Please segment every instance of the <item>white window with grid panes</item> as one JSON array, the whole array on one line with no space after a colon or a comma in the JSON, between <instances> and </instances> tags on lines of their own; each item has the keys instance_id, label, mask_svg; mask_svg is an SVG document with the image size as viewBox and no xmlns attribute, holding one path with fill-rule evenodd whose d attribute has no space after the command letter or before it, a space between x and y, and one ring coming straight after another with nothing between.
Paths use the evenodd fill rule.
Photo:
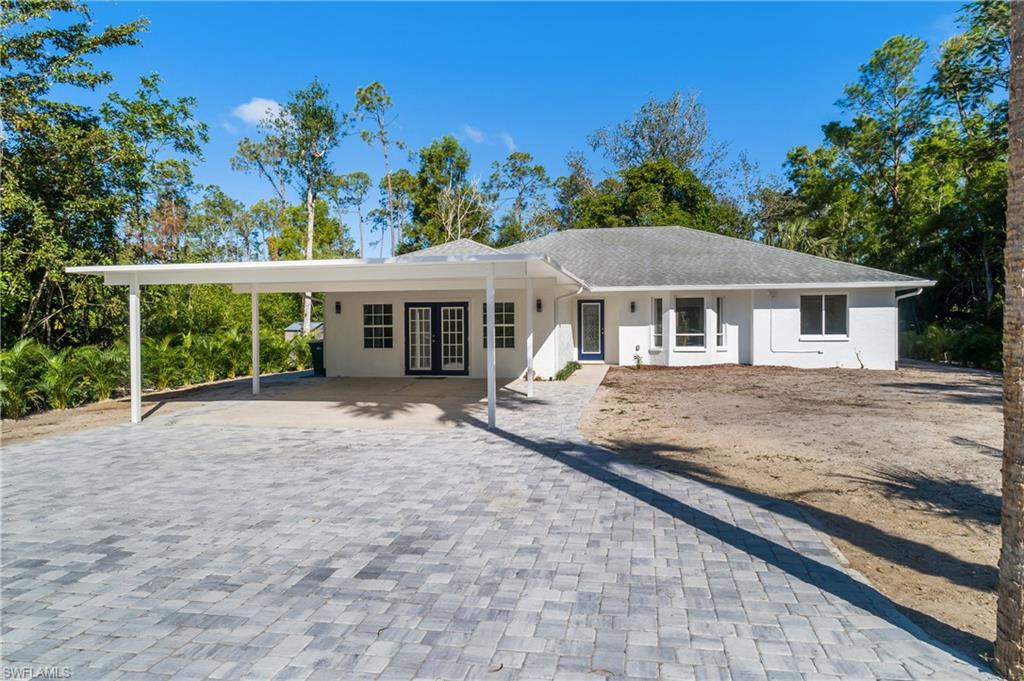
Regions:
<instances>
[{"instance_id":1,"label":"white window with grid panes","mask_svg":"<svg viewBox=\"0 0 1024 681\"><path fill-rule=\"evenodd\" d=\"M515 347L515 315L513 302L495 302L495 349L510 349ZM487 307L485 302L483 308L483 346L487 348Z\"/></svg>"},{"instance_id":2,"label":"white window with grid panes","mask_svg":"<svg viewBox=\"0 0 1024 681\"><path fill-rule=\"evenodd\" d=\"M391 304L363 304L363 333L364 349L388 349L393 347L393 320Z\"/></svg>"}]
</instances>

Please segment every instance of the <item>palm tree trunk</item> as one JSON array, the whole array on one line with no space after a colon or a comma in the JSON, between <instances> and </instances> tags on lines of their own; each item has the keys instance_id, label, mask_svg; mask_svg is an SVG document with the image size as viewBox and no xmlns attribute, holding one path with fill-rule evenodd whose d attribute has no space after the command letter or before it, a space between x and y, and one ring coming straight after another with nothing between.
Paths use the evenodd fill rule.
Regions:
<instances>
[{"instance_id":1,"label":"palm tree trunk","mask_svg":"<svg viewBox=\"0 0 1024 681\"><path fill-rule=\"evenodd\" d=\"M996 668L1006 679L1024 680L1024 1L1011 2L1011 64L1009 118L1009 178L1007 212L1007 237L1005 249L1006 284L1004 315L1003 361L1004 369L1004 442L1002 476L1002 544L999 565L997 632L995 651Z\"/></svg>"}]
</instances>

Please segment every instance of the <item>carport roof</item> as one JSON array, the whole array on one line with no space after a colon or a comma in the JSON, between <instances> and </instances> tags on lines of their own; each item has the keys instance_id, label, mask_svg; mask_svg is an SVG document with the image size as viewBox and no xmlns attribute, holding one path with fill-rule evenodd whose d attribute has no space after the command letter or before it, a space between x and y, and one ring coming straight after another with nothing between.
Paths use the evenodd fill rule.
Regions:
<instances>
[{"instance_id":1,"label":"carport roof","mask_svg":"<svg viewBox=\"0 0 1024 681\"><path fill-rule=\"evenodd\" d=\"M326 285L389 283L404 282L412 286L424 282L444 280L481 280L490 275L499 280L547 277L560 284L582 284L581 280L545 255L537 253L503 253L490 249L486 253L470 254L421 253L413 257L404 256L380 259L339 259L161 264L77 266L65 268L68 273L102 275L107 285L200 284L229 284L240 290L283 291L323 290Z\"/></svg>"}]
</instances>

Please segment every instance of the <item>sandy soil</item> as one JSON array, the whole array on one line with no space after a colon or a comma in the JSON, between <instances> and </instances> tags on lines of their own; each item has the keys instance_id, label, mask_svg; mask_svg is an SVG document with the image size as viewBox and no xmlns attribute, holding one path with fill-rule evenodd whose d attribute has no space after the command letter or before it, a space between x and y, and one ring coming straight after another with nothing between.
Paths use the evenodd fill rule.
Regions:
<instances>
[{"instance_id":1,"label":"sandy soil","mask_svg":"<svg viewBox=\"0 0 1024 681\"><path fill-rule=\"evenodd\" d=\"M795 508L815 518L853 565L931 635L973 656L989 655L994 634L996 568L999 540L999 494L1002 435L1000 375L917 363L894 372L725 366L700 368L612 368L580 425L592 440L651 465L716 484L756 501L766 497L791 500Z\"/></svg>"}]
</instances>

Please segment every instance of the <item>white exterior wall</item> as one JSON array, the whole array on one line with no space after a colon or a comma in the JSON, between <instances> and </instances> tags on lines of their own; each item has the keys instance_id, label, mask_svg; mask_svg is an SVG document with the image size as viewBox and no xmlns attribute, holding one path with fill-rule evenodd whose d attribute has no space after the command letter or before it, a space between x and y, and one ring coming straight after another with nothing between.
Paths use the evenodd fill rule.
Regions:
<instances>
[{"instance_id":1,"label":"white exterior wall","mask_svg":"<svg viewBox=\"0 0 1024 681\"><path fill-rule=\"evenodd\" d=\"M642 291L634 293L617 294L619 311L618 348L617 364L630 365L635 363L634 355L639 354L644 364L667 366L688 366L740 362L741 348L749 343L744 327L749 327L750 309L749 292L691 292ZM674 302L677 297L699 297L704 299L705 321L705 344L703 348L674 348L675 321ZM661 349L653 347L653 301L656 297L663 300L663 341ZM716 297L724 298L725 343L722 348L717 347L716 331L717 327ZM630 302L635 302L635 311L630 313Z\"/></svg>"},{"instance_id":2,"label":"white exterior wall","mask_svg":"<svg viewBox=\"0 0 1024 681\"><path fill-rule=\"evenodd\" d=\"M395 377L405 376L405 304L429 302L469 302L469 377L486 378L486 351L483 345L483 306L485 295L483 287L479 290L326 293L324 307L325 368L328 376ZM524 374L526 366L526 313L533 314L535 360L535 375L546 379L554 374L553 305L554 289L534 289L534 300L527 305L524 289L495 289L495 302L513 302L515 306L515 348L496 348L496 376L503 378L514 378ZM363 304L386 303L393 305L393 348L363 348ZM542 298L542 313L536 313L536 298ZM341 301L341 314L334 313L336 301Z\"/></svg>"},{"instance_id":3,"label":"white exterior wall","mask_svg":"<svg viewBox=\"0 0 1024 681\"><path fill-rule=\"evenodd\" d=\"M754 343L753 363L760 365L782 365L806 368L826 368L830 367L880 369L894 369L897 361L897 312L894 289L853 289L845 291L788 290L775 292L773 297L766 290L753 293L753 325ZM800 319L799 300L801 295L846 293L848 297L848 337L840 340L801 340L800 335Z\"/></svg>"},{"instance_id":4,"label":"white exterior wall","mask_svg":"<svg viewBox=\"0 0 1024 681\"><path fill-rule=\"evenodd\" d=\"M779 290L770 297L768 291L645 291L598 294L583 292L577 296L571 287L534 289L534 299L526 302L524 289L496 289L495 302L514 301L516 314L515 349L496 349L497 376L510 379L523 375L526 366L525 313L533 314L536 377L551 378L566 362L577 359L578 300L603 300L605 305L605 364L633 365L638 353L645 365L688 366L730 363L792 366L806 368L846 368L895 369L897 321L894 289L852 289L847 291ZM328 376L392 377L405 375L405 302L469 302L469 376L479 378L486 377L483 341L483 289L478 290L328 293L325 298L325 363ZM836 340L800 339L800 294L845 293L848 297L848 337ZM706 345L702 348L674 348L675 319L674 302L676 297L704 297ZM394 316L394 343L392 349L363 349L362 304L391 303ZM663 299L664 344L660 349L652 347L652 300L657 296ZM716 297L724 298L725 346L716 347ZM342 301L341 315L334 312L335 301ZM536 298L541 299L542 312L536 312Z\"/></svg>"}]
</instances>

